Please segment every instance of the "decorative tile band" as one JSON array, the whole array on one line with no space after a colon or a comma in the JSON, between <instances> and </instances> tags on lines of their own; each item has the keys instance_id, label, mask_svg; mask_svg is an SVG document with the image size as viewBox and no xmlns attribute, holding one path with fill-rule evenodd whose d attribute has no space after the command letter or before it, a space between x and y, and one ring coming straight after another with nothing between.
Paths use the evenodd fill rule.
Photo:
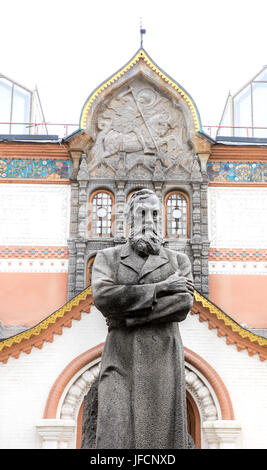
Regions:
<instances>
[{"instance_id":1,"label":"decorative tile band","mask_svg":"<svg viewBox=\"0 0 267 470\"><path fill-rule=\"evenodd\" d=\"M0 180L9 178L14 179L37 179L52 180L69 179L72 168L72 164L71 160L59 159L52 159L30 158L26 159L22 158L4 158L0 160Z\"/></svg>"},{"instance_id":2,"label":"decorative tile band","mask_svg":"<svg viewBox=\"0 0 267 470\"><path fill-rule=\"evenodd\" d=\"M243 248L237 249L227 249L219 248L221 249L212 248L209 252L209 261L245 261L243 262L251 261L257 261L255 262L263 261L267 261L267 249L241 249Z\"/></svg>"},{"instance_id":3,"label":"decorative tile band","mask_svg":"<svg viewBox=\"0 0 267 470\"><path fill-rule=\"evenodd\" d=\"M68 273L68 260L50 259L0 259L0 273Z\"/></svg>"},{"instance_id":4,"label":"decorative tile band","mask_svg":"<svg viewBox=\"0 0 267 470\"><path fill-rule=\"evenodd\" d=\"M209 274L211 275L215 274L238 275L267 275L267 262L255 262L251 261L247 262L236 261L236 262L225 261L225 262L221 261L215 262L209 260Z\"/></svg>"},{"instance_id":5,"label":"decorative tile band","mask_svg":"<svg viewBox=\"0 0 267 470\"><path fill-rule=\"evenodd\" d=\"M214 162L210 161L207 165L207 170L210 182L219 182L217 183L226 182L236 183L247 182L262 183L267 182L267 163L261 162L236 162L238 161Z\"/></svg>"},{"instance_id":6,"label":"decorative tile band","mask_svg":"<svg viewBox=\"0 0 267 470\"><path fill-rule=\"evenodd\" d=\"M29 246L0 246L0 258L19 258L17 259L26 258L43 258L45 259L50 258L63 259L67 259L69 255L68 247L53 247L33 246L35 247Z\"/></svg>"}]
</instances>

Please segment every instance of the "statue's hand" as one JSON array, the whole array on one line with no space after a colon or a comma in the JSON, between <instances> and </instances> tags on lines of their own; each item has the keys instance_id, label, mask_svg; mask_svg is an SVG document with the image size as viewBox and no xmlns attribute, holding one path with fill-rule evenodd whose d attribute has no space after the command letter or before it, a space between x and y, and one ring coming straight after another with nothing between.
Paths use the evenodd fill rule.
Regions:
<instances>
[{"instance_id":1,"label":"statue's hand","mask_svg":"<svg viewBox=\"0 0 267 470\"><path fill-rule=\"evenodd\" d=\"M178 272L177 272L165 280L157 284L157 294L162 295L167 295L177 293L190 293L192 296L194 293L194 287L193 282L189 279L181 276L180 277Z\"/></svg>"}]
</instances>

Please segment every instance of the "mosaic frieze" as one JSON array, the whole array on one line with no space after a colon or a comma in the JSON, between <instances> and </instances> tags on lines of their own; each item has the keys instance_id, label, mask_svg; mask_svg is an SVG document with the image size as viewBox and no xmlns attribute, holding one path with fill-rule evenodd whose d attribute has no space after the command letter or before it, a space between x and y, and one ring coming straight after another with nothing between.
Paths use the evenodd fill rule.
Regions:
<instances>
[{"instance_id":1,"label":"mosaic frieze","mask_svg":"<svg viewBox=\"0 0 267 470\"><path fill-rule=\"evenodd\" d=\"M240 250L234 249L218 249L214 248L209 251L209 260L214 261L267 261L267 249L257 249L259 250L251 249L245 249L247 250L241 249Z\"/></svg>"},{"instance_id":2,"label":"mosaic frieze","mask_svg":"<svg viewBox=\"0 0 267 470\"><path fill-rule=\"evenodd\" d=\"M31 246L0 246L0 258L49 258L64 259L68 258L68 247L53 247Z\"/></svg>"},{"instance_id":3,"label":"mosaic frieze","mask_svg":"<svg viewBox=\"0 0 267 470\"><path fill-rule=\"evenodd\" d=\"M0 179L4 178L25 179L42 179L49 180L68 179L70 176L72 168L72 163L70 160L58 159L39 159L31 158L27 159L21 158L9 158L1 159L0 157Z\"/></svg>"},{"instance_id":4,"label":"mosaic frieze","mask_svg":"<svg viewBox=\"0 0 267 470\"><path fill-rule=\"evenodd\" d=\"M234 183L243 182L267 182L267 163L259 162L232 162L208 162L207 167L208 175L211 182L230 182Z\"/></svg>"}]
</instances>

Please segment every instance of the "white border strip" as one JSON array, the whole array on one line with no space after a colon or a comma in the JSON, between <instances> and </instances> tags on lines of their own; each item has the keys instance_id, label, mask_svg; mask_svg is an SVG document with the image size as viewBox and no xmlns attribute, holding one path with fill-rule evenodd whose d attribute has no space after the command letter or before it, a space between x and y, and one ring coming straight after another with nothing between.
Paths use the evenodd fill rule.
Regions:
<instances>
[{"instance_id":1,"label":"white border strip","mask_svg":"<svg viewBox=\"0 0 267 470\"><path fill-rule=\"evenodd\" d=\"M0 258L0 273L34 273L68 273L68 259L32 259L26 258L24 259Z\"/></svg>"},{"instance_id":2,"label":"white border strip","mask_svg":"<svg viewBox=\"0 0 267 470\"><path fill-rule=\"evenodd\" d=\"M227 274L236 275L234 274L241 275L267 275L267 262L246 262L232 261L234 262L226 261L209 261L209 274Z\"/></svg>"}]
</instances>

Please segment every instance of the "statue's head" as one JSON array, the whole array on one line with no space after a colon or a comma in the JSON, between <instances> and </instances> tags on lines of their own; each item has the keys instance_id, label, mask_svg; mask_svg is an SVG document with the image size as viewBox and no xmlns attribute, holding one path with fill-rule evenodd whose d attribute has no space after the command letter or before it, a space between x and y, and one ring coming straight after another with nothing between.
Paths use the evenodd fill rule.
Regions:
<instances>
[{"instance_id":1,"label":"statue's head","mask_svg":"<svg viewBox=\"0 0 267 470\"><path fill-rule=\"evenodd\" d=\"M146 189L142 189L132 194L128 202L127 219L127 223L130 225L129 240L133 248L139 255L144 256L150 254L158 254L162 243L160 222L161 208L160 202L156 194L152 190Z\"/></svg>"}]
</instances>

